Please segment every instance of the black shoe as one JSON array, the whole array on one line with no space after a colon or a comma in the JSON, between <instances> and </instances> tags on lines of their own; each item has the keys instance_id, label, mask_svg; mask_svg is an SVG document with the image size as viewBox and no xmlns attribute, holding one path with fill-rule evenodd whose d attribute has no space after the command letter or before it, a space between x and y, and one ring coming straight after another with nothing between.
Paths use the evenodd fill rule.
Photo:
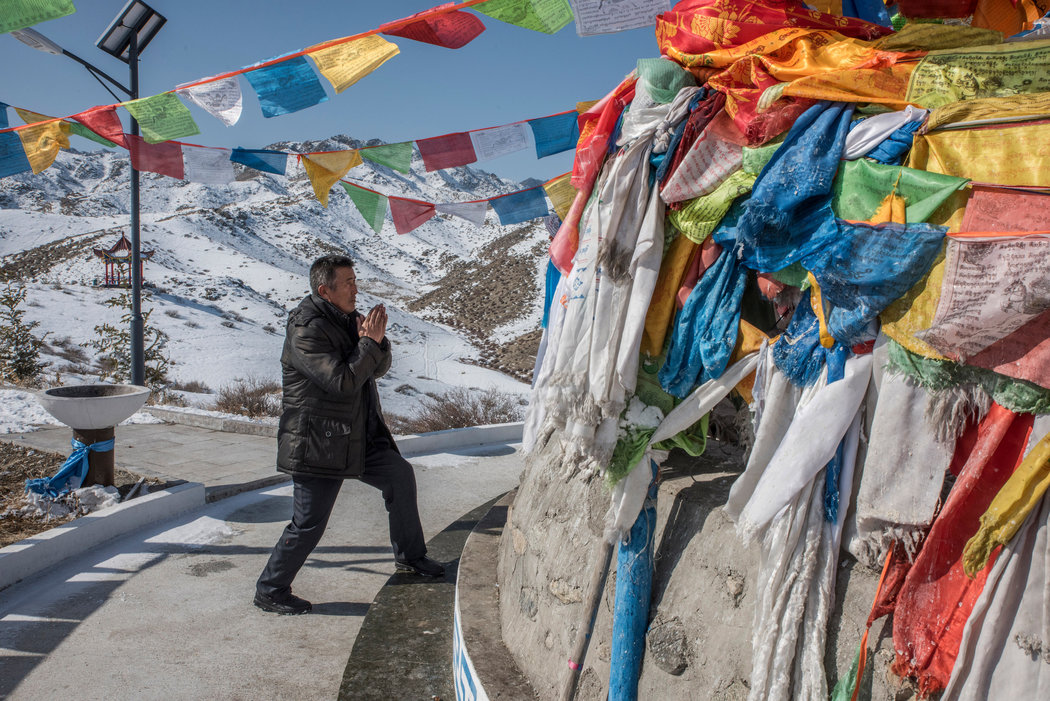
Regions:
<instances>
[{"instance_id":1,"label":"black shoe","mask_svg":"<svg viewBox=\"0 0 1050 701\"><path fill-rule=\"evenodd\" d=\"M268 612L284 615L296 615L308 613L312 610L312 606L310 602L294 595L289 592L281 596L273 597L256 592L253 603L257 607Z\"/></svg>"},{"instance_id":2,"label":"black shoe","mask_svg":"<svg viewBox=\"0 0 1050 701\"><path fill-rule=\"evenodd\" d=\"M398 571L410 572L427 577L442 577L445 573L445 569L443 565L425 556L411 561L395 561L395 566Z\"/></svg>"}]
</instances>

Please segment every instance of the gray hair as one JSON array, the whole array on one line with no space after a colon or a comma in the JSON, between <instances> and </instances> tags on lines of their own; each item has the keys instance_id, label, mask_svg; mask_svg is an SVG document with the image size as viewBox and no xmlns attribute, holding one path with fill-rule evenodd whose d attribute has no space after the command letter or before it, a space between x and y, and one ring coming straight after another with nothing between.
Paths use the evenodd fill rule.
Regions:
<instances>
[{"instance_id":1,"label":"gray hair","mask_svg":"<svg viewBox=\"0 0 1050 701\"><path fill-rule=\"evenodd\" d=\"M319 295L319 286L331 287L335 278L335 271L339 268L349 267L353 269L354 263L348 256L339 254L330 254L317 259L311 266L309 275L311 292Z\"/></svg>"}]
</instances>

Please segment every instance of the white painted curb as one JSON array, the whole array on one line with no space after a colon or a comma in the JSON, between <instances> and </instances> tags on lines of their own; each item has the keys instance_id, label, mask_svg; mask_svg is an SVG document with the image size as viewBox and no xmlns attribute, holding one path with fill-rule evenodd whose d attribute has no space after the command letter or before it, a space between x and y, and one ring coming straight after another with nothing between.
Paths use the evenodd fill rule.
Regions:
<instances>
[{"instance_id":1,"label":"white painted curb","mask_svg":"<svg viewBox=\"0 0 1050 701\"><path fill-rule=\"evenodd\" d=\"M67 558L80 554L101 544L152 524L204 506L205 502L205 485L198 483L186 483L82 516L67 524L36 535L0 549L0 590L37 573L54 566Z\"/></svg>"},{"instance_id":2,"label":"white painted curb","mask_svg":"<svg viewBox=\"0 0 1050 701\"><path fill-rule=\"evenodd\" d=\"M443 452L456 449L470 448L503 443L516 443L522 441L523 429L523 422L508 423L447 430L415 435L395 436L396 443L403 456L408 457Z\"/></svg>"}]
</instances>

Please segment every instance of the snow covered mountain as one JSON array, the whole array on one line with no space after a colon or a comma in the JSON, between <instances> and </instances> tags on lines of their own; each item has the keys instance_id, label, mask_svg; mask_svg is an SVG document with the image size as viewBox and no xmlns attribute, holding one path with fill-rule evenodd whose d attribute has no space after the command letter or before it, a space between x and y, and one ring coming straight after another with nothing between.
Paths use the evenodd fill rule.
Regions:
<instances>
[{"instance_id":1,"label":"snow covered mountain","mask_svg":"<svg viewBox=\"0 0 1050 701\"><path fill-rule=\"evenodd\" d=\"M328 252L346 252L357 261L361 308L383 301L390 312L389 336L395 344L395 366L381 384L386 410L397 413L411 407L413 397L455 386L524 391L524 386L504 373L527 379L538 338L547 232L541 220L502 228L491 209L483 228L441 213L409 235L397 236L389 216L380 235L373 232L338 185L333 189L327 210L317 202L303 168L291 158L286 178L239 167L237 182L224 186L203 185L148 173L141 174L142 248L155 252L145 266L145 281L152 294L150 322L169 334L173 378L182 384L197 381L214 388L241 378L278 379L285 315L308 291L307 270L313 259ZM120 312L102 304L120 291L97 286L104 268L91 249L110 247L129 228L129 161L126 153L63 151L51 168L37 175L29 173L0 179L0 275L27 284L27 319L38 321L55 351L76 359L78 347L88 356L83 362L58 361L51 369L74 371L91 363L95 324L118 321ZM426 174L418 157L409 176L367 161L346 177L383 193L439 203L480 199L520 189L521 185L467 166ZM341 136L318 142L275 144L268 148L302 151L325 151L373 145Z\"/></svg>"}]
</instances>

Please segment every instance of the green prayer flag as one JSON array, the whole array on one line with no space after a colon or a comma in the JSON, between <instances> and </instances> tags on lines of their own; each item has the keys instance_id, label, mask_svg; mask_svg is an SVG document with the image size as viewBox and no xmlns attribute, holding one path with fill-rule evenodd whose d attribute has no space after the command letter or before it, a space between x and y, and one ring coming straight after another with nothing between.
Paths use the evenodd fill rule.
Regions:
<instances>
[{"instance_id":1,"label":"green prayer flag","mask_svg":"<svg viewBox=\"0 0 1050 701\"><path fill-rule=\"evenodd\" d=\"M715 230L736 198L749 193L757 177L740 169L733 173L712 192L692 199L685 203L681 210L668 212L668 219L675 228L695 243L700 244Z\"/></svg>"},{"instance_id":2,"label":"green prayer flag","mask_svg":"<svg viewBox=\"0 0 1050 701\"><path fill-rule=\"evenodd\" d=\"M41 22L65 16L76 12L71 0L6 0L0 4L0 34L26 28Z\"/></svg>"},{"instance_id":3,"label":"green prayer flag","mask_svg":"<svg viewBox=\"0 0 1050 701\"><path fill-rule=\"evenodd\" d=\"M536 31L553 34L565 27L574 18L568 0L491 0L470 8L497 20Z\"/></svg>"},{"instance_id":4,"label":"green prayer flag","mask_svg":"<svg viewBox=\"0 0 1050 701\"><path fill-rule=\"evenodd\" d=\"M116 147L117 144L97 134L81 124L76 122L69 122L73 134L83 137L108 147Z\"/></svg>"},{"instance_id":5,"label":"green prayer flag","mask_svg":"<svg viewBox=\"0 0 1050 701\"><path fill-rule=\"evenodd\" d=\"M123 103L123 105L138 122L144 139L149 143L157 143L188 136L199 134L199 130L188 109L179 99L173 91Z\"/></svg>"},{"instance_id":6,"label":"green prayer flag","mask_svg":"<svg viewBox=\"0 0 1050 701\"><path fill-rule=\"evenodd\" d=\"M859 647L857 653L851 666L846 675L840 678L833 689L831 696L831 701L850 701L854 690L859 682L857 678L861 651Z\"/></svg>"},{"instance_id":7,"label":"green prayer flag","mask_svg":"<svg viewBox=\"0 0 1050 701\"><path fill-rule=\"evenodd\" d=\"M406 174L410 172L410 166L413 153L412 142L401 142L376 147L362 148L359 152L363 158Z\"/></svg>"},{"instance_id":8,"label":"green prayer flag","mask_svg":"<svg viewBox=\"0 0 1050 701\"><path fill-rule=\"evenodd\" d=\"M637 61L637 76L644 84L649 94L657 103L667 104L673 101L682 88L697 85L694 76L680 65L672 61L662 58L642 58Z\"/></svg>"},{"instance_id":9,"label":"green prayer flag","mask_svg":"<svg viewBox=\"0 0 1050 701\"><path fill-rule=\"evenodd\" d=\"M899 166L884 165L868 159L858 159L843 162L834 181L832 208L838 218L856 221L866 221L874 215L885 198L896 188L896 194L905 200L907 224L925 222L948 197L966 185L967 179Z\"/></svg>"},{"instance_id":10,"label":"green prayer flag","mask_svg":"<svg viewBox=\"0 0 1050 701\"><path fill-rule=\"evenodd\" d=\"M379 234L382 228L387 207L387 199L384 195L343 182L341 184L355 205L359 212L375 233Z\"/></svg>"}]
</instances>

